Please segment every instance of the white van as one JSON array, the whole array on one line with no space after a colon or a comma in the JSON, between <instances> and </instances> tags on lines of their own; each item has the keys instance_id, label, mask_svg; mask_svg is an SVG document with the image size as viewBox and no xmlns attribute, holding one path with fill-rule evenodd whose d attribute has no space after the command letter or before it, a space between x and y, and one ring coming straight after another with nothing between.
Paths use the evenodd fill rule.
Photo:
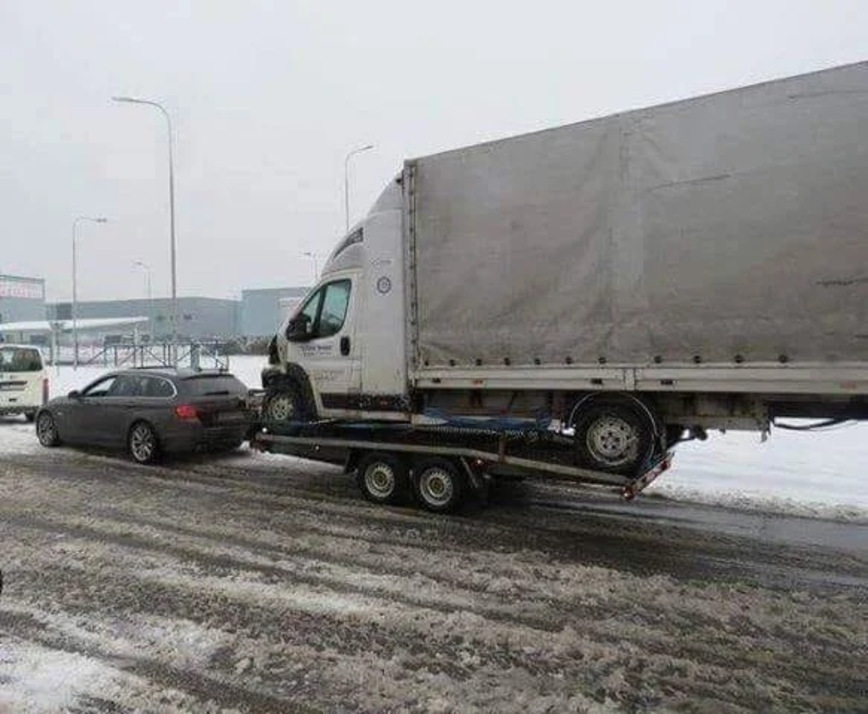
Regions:
<instances>
[{"instance_id":1,"label":"white van","mask_svg":"<svg viewBox=\"0 0 868 714\"><path fill-rule=\"evenodd\" d=\"M0 415L11 414L24 414L28 421L34 421L37 409L48 401L48 379L41 353L37 347L26 345L16 345L0 343Z\"/></svg>"}]
</instances>

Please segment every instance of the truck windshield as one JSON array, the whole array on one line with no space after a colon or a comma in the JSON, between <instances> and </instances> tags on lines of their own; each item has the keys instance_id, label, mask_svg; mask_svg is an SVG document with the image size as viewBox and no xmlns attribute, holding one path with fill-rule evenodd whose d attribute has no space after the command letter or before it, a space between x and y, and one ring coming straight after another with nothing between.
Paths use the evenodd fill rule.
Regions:
<instances>
[{"instance_id":1,"label":"truck windshield","mask_svg":"<svg viewBox=\"0 0 868 714\"><path fill-rule=\"evenodd\" d=\"M34 348L6 347L0 346L0 372L36 372L42 370L42 363L41 356L38 350Z\"/></svg>"}]
</instances>

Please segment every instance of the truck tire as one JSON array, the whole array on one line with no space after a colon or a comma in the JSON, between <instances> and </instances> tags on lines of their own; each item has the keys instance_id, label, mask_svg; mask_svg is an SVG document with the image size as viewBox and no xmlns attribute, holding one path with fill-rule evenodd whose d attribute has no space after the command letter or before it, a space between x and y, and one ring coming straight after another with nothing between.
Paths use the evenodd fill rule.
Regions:
<instances>
[{"instance_id":1,"label":"truck tire","mask_svg":"<svg viewBox=\"0 0 868 714\"><path fill-rule=\"evenodd\" d=\"M309 413L302 391L295 382L283 382L268 388L263 402L262 413L263 421L278 424L308 421Z\"/></svg>"},{"instance_id":2,"label":"truck tire","mask_svg":"<svg viewBox=\"0 0 868 714\"><path fill-rule=\"evenodd\" d=\"M452 461L442 458L432 458L420 462L414 473L413 484L415 496L420 506L426 510L439 513L446 513L454 511L461 504L464 493L464 480L462 474Z\"/></svg>"},{"instance_id":3,"label":"truck tire","mask_svg":"<svg viewBox=\"0 0 868 714\"><path fill-rule=\"evenodd\" d=\"M588 400L576 406L570 416L569 424L575 431L574 437L577 459L580 465L588 469L630 476L635 476L650 454L653 445L656 429L653 417L643 405L630 399L604 396Z\"/></svg>"},{"instance_id":4,"label":"truck tire","mask_svg":"<svg viewBox=\"0 0 868 714\"><path fill-rule=\"evenodd\" d=\"M406 490L409 469L399 457L390 454L380 453L372 453L362 457L357 468L357 482L359 487L366 499L374 503L383 504L393 504L400 501Z\"/></svg>"}]
</instances>

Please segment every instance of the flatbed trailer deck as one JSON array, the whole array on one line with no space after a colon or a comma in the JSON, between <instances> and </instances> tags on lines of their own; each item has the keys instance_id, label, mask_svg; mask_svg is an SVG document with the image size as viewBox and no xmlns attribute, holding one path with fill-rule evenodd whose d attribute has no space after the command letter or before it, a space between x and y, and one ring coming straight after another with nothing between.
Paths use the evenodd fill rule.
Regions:
<instances>
[{"instance_id":1,"label":"flatbed trailer deck","mask_svg":"<svg viewBox=\"0 0 868 714\"><path fill-rule=\"evenodd\" d=\"M518 476L542 479L578 482L616 488L626 500L633 498L670 467L673 453L655 447L635 475L629 476L587 469L576 465L574 438L548 428L497 429L444 426L417 426L404 424L336 421L282 424L278 427L265 424L251 437L251 447L261 451L294 456L343 466L345 473L355 473L362 493L370 500L380 503L395 503L411 486L417 502L426 510L446 512L457 508L468 490L484 496L492 479Z\"/></svg>"}]
</instances>

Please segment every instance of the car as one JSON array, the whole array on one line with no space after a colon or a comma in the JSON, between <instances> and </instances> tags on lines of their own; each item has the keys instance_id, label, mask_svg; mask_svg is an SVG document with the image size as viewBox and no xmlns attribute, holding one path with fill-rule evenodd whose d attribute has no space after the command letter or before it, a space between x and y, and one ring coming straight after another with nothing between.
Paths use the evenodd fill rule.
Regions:
<instances>
[{"instance_id":1,"label":"car","mask_svg":"<svg viewBox=\"0 0 868 714\"><path fill-rule=\"evenodd\" d=\"M48 378L39 348L29 345L20 345L0 343L0 414L5 415L23 414L28 421L33 421L38 409L48 400Z\"/></svg>"},{"instance_id":2,"label":"car","mask_svg":"<svg viewBox=\"0 0 868 714\"><path fill-rule=\"evenodd\" d=\"M229 451L240 446L253 426L254 413L248 405L248 389L239 379L225 371L166 369L135 369L114 371L102 376L81 390L72 391L66 396L53 399L36 413L36 432L39 442L46 448L66 444L126 450L134 461L141 464L154 464L162 455L207 450Z\"/></svg>"}]
</instances>

